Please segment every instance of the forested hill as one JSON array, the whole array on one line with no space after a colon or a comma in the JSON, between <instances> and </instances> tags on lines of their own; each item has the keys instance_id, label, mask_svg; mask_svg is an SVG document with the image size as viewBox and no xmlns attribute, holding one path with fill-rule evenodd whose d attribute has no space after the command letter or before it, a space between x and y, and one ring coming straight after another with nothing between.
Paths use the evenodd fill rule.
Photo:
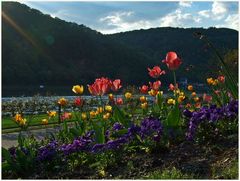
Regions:
<instances>
[{"instance_id":1,"label":"forested hill","mask_svg":"<svg viewBox=\"0 0 240 181\"><path fill-rule=\"evenodd\" d=\"M197 31L206 34L221 51L223 54L231 49L237 49L238 43L238 32L230 29L220 29L212 28L208 29L194 28L187 29L177 28L158 28L146 30L140 30L110 35L104 35L83 25L64 21L57 18L53 18L27 6L16 2L2 2L2 80L3 86L8 85L70 85L78 83L84 84L91 83L96 77L105 76L112 78L119 78L123 80L124 84L139 84L147 82L151 79L147 73L147 67L151 67L156 64L160 65L163 69L167 69L161 62L167 52L172 50L177 52L183 60L183 63L177 74L188 78L193 81L200 81L204 79L206 69L212 68L212 72L217 71L215 64L216 60L209 48L205 46L203 42L193 37L193 32ZM166 75L162 79L171 81L171 75Z\"/></svg>"}]
</instances>

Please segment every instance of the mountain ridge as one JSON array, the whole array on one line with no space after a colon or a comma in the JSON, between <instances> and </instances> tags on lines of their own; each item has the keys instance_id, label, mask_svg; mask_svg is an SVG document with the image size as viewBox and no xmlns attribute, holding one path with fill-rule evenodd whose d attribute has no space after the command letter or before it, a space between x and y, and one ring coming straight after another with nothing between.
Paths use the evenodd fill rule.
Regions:
<instances>
[{"instance_id":1,"label":"mountain ridge","mask_svg":"<svg viewBox=\"0 0 240 181\"><path fill-rule=\"evenodd\" d=\"M200 31L207 34L213 43L224 53L229 50L238 48L237 39L238 35L237 31L224 28L217 29L213 28L206 29L202 28L171 28L167 27L161 28L151 28L147 30L136 30L108 35L105 35L83 25L79 25L75 23L67 22L58 18L53 18L23 4L14 2L2 2L2 11L16 23L29 38L34 40L39 49L35 47L20 33L2 16L2 42L3 46L2 61L2 77L3 85L37 85L41 84L48 85L70 85L79 83L88 84L98 77L103 76L122 79L125 84L134 84L139 85L147 82L152 79L147 75L147 68L158 64L164 69L168 69L161 62L168 51L176 51L184 62L177 74L183 77L188 77L192 81L203 82L203 74L194 76L194 71L186 72L186 68L191 64L193 64L202 70L206 69L208 61L212 64L217 63L212 60L212 53L208 52L204 53L204 43L196 39L192 36L193 32ZM162 78L161 81L171 82L172 77L170 73Z\"/></svg>"}]
</instances>

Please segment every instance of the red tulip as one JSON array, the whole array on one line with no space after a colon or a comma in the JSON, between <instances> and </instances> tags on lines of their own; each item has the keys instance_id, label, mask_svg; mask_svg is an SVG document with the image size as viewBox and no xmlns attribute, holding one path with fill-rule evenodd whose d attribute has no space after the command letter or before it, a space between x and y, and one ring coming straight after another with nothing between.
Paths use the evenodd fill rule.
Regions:
<instances>
[{"instance_id":1,"label":"red tulip","mask_svg":"<svg viewBox=\"0 0 240 181\"><path fill-rule=\"evenodd\" d=\"M122 105L123 103L123 99L121 98L117 98L116 103L118 105Z\"/></svg>"},{"instance_id":2,"label":"red tulip","mask_svg":"<svg viewBox=\"0 0 240 181\"><path fill-rule=\"evenodd\" d=\"M210 102L212 100L212 96L208 95L204 93L203 96L203 100L207 102Z\"/></svg>"},{"instance_id":3,"label":"red tulip","mask_svg":"<svg viewBox=\"0 0 240 181\"><path fill-rule=\"evenodd\" d=\"M165 73L164 69L163 72L159 66L154 66L153 69L148 68L149 74L151 77L156 78L157 78L163 74L165 74Z\"/></svg>"},{"instance_id":4,"label":"red tulip","mask_svg":"<svg viewBox=\"0 0 240 181\"><path fill-rule=\"evenodd\" d=\"M107 78L101 77L103 78L100 78L96 79L94 83L92 85L88 85L88 89L89 91L92 95L96 95L101 96L108 92L110 89L112 84L110 80Z\"/></svg>"},{"instance_id":5,"label":"red tulip","mask_svg":"<svg viewBox=\"0 0 240 181\"><path fill-rule=\"evenodd\" d=\"M155 81L154 83L149 82L151 89L155 90L159 90L159 89L161 85L161 81L157 80L159 81Z\"/></svg>"},{"instance_id":6,"label":"red tulip","mask_svg":"<svg viewBox=\"0 0 240 181\"><path fill-rule=\"evenodd\" d=\"M225 81L225 76L221 75L219 76L217 77L219 78L217 78L219 82L224 83Z\"/></svg>"},{"instance_id":7,"label":"red tulip","mask_svg":"<svg viewBox=\"0 0 240 181\"><path fill-rule=\"evenodd\" d=\"M84 101L84 100L80 98L76 98L74 101L75 106L82 106Z\"/></svg>"},{"instance_id":8,"label":"red tulip","mask_svg":"<svg viewBox=\"0 0 240 181\"><path fill-rule=\"evenodd\" d=\"M176 53L174 52L168 52L166 56L166 59L161 62L165 63L166 63L166 64L170 70L174 70L178 69L178 68L182 62L180 59L181 58L178 58Z\"/></svg>"},{"instance_id":9,"label":"red tulip","mask_svg":"<svg viewBox=\"0 0 240 181\"><path fill-rule=\"evenodd\" d=\"M117 79L113 81L111 87L111 88L113 91L117 91L122 87L121 82L121 80L119 79Z\"/></svg>"},{"instance_id":10,"label":"red tulip","mask_svg":"<svg viewBox=\"0 0 240 181\"><path fill-rule=\"evenodd\" d=\"M148 86L144 85L141 87L140 88L140 92L143 94L147 94L148 92Z\"/></svg>"}]
</instances>

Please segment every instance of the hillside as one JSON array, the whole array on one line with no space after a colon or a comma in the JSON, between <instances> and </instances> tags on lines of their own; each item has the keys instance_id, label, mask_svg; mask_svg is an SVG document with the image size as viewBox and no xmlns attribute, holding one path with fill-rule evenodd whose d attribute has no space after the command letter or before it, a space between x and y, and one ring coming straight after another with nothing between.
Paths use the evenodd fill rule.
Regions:
<instances>
[{"instance_id":1,"label":"hillside","mask_svg":"<svg viewBox=\"0 0 240 181\"><path fill-rule=\"evenodd\" d=\"M125 84L141 84L149 81L150 77L147 74L147 67L151 67L156 64L160 64L162 68L167 69L161 62L167 52L172 50L178 52L184 63L176 74L189 78L189 80L201 82L206 77L205 70L210 69L214 72L217 71L216 66L216 60L211 51L205 46L203 42L194 37L193 33L197 31L206 34L209 38L221 51L224 55L229 50L238 48L238 32L234 30L221 28L222 29L212 28L207 29L197 28L191 28L187 29L179 28L158 28L146 30L140 30L110 35L104 35L83 25L68 22L42 14L39 10L32 9L25 5L15 2L2 2L2 80L3 86L8 85L17 85L21 86L28 85L70 85L78 83L86 84L92 82L96 77L103 76L107 76L111 78L121 78ZM169 74L163 77L163 80L171 81L172 78Z\"/></svg>"}]
</instances>

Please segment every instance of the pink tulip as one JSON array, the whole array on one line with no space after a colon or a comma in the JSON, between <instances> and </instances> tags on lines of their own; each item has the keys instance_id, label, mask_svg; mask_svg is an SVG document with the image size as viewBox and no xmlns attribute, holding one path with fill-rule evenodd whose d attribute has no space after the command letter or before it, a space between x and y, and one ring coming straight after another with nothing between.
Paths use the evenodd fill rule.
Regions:
<instances>
[{"instance_id":1,"label":"pink tulip","mask_svg":"<svg viewBox=\"0 0 240 181\"><path fill-rule=\"evenodd\" d=\"M110 80L107 78L101 77L103 78L100 78L96 79L94 83L92 85L88 85L88 89L91 94L94 95L101 96L107 93L110 89L112 84Z\"/></svg>"},{"instance_id":2,"label":"pink tulip","mask_svg":"<svg viewBox=\"0 0 240 181\"><path fill-rule=\"evenodd\" d=\"M150 86L151 89L155 90L159 90L159 89L161 85L161 81L157 80L159 81L155 81L154 83L149 82Z\"/></svg>"},{"instance_id":3,"label":"pink tulip","mask_svg":"<svg viewBox=\"0 0 240 181\"><path fill-rule=\"evenodd\" d=\"M121 98L117 98L116 103L118 105L122 105L123 103L123 99Z\"/></svg>"},{"instance_id":4,"label":"pink tulip","mask_svg":"<svg viewBox=\"0 0 240 181\"><path fill-rule=\"evenodd\" d=\"M117 91L122 87L121 82L121 80L119 79L117 79L113 81L111 87L112 91Z\"/></svg>"}]
</instances>

